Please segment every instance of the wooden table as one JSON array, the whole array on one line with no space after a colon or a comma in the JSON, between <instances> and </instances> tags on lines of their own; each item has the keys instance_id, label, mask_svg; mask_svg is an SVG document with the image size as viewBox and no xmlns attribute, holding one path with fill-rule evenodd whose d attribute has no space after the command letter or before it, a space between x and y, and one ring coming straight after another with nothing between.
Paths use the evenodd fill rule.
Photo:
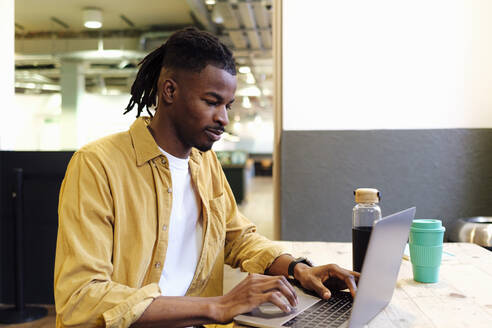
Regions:
<instances>
[{"instance_id":1,"label":"wooden table","mask_svg":"<svg viewBox=\"0 0 492 328\"><path fill-rule=\"evenodd\" d=\"M403 259L396 287L390 304L368 324L368 327L447 327L492 327L492 253L474 244L464 243L445 243L443 252L450 253L444 255L441 267L439 282L434 284L417 283L413 279L411 263ZM295 242L281 242L293 256L304 256L310 258L316 264L336 263L347 268L351 268L351 243ZM244 273L226 267L225 272L225 281L224 285L225 293L229 290L244 277Z\"/></svg>"}]
</instances>

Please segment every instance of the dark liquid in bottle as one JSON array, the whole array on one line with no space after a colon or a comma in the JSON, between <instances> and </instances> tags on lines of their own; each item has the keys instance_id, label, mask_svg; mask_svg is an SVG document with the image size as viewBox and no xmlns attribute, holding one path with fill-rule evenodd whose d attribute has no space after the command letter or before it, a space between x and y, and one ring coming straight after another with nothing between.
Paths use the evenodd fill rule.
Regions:
<instances>
[{"instance_id":1,"label":"dark liquid in bottle","mask_svg":"<svg viewBox=\"0 0 492 328\"><path fill-rule=\"evenodd\" d=\"M372 230L372 226L363 226L361 227L356 227L352 229L352 235L353 257L353 271L361 272L362 267L369 241Z\"/></svg>"}]
</instances>

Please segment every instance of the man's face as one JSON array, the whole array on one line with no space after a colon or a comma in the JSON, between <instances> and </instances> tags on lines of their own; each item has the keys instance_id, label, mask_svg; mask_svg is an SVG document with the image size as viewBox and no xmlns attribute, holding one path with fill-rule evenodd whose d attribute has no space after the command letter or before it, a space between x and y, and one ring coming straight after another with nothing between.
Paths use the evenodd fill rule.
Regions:
<instances>
[{"instance_id":1,"label":"man's face","mask_svg":"<svg viewBox=\"0 0 492 328\"><path fill-rule=\"evenodd\" d=\"M211 65L208 65L199 73L183 71L178 74L177 85L171 118L175 127L178 138L185 147L195 147L202 151L210 150L214 142L219 140L223 131L225 126L229 123L227 111L233 102L237 84L236 76L232 75L226 71Z\"/></svg>"}]
</instances>

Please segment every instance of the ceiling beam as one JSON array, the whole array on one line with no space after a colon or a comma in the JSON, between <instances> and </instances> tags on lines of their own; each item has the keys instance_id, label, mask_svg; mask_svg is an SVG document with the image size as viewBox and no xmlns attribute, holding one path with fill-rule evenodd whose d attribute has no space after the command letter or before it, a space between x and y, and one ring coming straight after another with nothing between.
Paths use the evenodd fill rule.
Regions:
<instances>
[{"instance_id":1,"label":"ceiling beam","mask_svg":"<svg viewBox=\"0 0 492 328\"><path fill-rule=\"evenodd\" d=\"M186 1L190 8L194 16L207 30L213 34L217 34L217 29L211 18L211 16L204 3L203 0L186 0Z\"/></svg>"}]
</instances>

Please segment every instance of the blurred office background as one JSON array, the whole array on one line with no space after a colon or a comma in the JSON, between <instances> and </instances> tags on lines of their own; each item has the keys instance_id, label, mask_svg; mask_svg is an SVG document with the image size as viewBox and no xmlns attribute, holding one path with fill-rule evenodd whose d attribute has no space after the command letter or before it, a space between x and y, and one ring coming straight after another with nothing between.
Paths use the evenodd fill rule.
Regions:
<instances>
[{"instance_id":1,"label":"blurred office background","mask_svg":"<svg viewBox=\"0 0 492 328\"><path fill-rule=\"evenodd\" d=\"M129 89L136 75L138 62L148 53L162 44L174 30L192 25L215 34L226 44L233 49L239 70L237 96L238 100L232 108L229 134L216 148L222 150L243 150L249 153L271 153L273 140L272 127L272 56L271 1L254 1L250 2L202 0L128 1L109 1L99 2L100 8L93 6L98 3L84 0L61 3L54 1L15 0L15 109L18 121L8 130L2 130L1 149L24 150L72 150L104 135L126 129L133 120L132 115L120 116L129 99ZM83 25L91 19L102 24L97 28L88 28Z\"/></svg>"},{"instance_id":2,"label":"blurred office background","mask_svg":"<svg viewBox=\"0 0 492 328\"><path fill-rule=\"evenodd\" d=\"M246 204L252 188L267 191L271 203L271 182L273 139L272 1L221 1L207 0L121 1L92 2L83 0L60 4L56 1L15 0L15 91L13 107L8 110L15 112L15 124L5 122L0 135L0 146L2 150L56 151L77 149L87 143L109 134L126 130L134 119L134 113L122 114L129 100L129 90L138 70L138 62L148 53L162 44L173 31L191 25L215 34L234 51L238 70L237 100L230 112L230 123L224 138L214 145L235 193L238 203ZM264 213L272 224L273 204ZM252 186L254 175L268 178L258 178L258 186Z\"/></svg>"},{"instance_id":3,"label":"blurred office background","mask_svg":"<svg viewBox=\"0 0 492 328\"><path fill-rule=\"evenodd\" d=\"M214 146L224 164L231 167L231 175L236 175L240 165L256 166L257 174L268 174L271 170L271 160L273 148L272 93L273 84L272 61L272 1L255 1L251 2L200 0L176 0L135 2L105 1L103 6L95 7L86 1L75 1L59 6L56 1L47 2L16 0L15 5L15 88L14 107L17 123L4 126L0 139L2 149L19 150L72 150L110 133L126 130L134 119L133 113L122 116L122 109L128 104L130 87L136 75L138 62L149 52L162 44L172 32L180 28L193 25L216 35L233 50L238 64L238 82L237 99L230 114L231 123L224 138ZM240 185L242 179L235 177L234 189L241 204L247 196L247 190ZM92 19L96 24L94 29L84 25ZM245 175L245 183L255 172L251 169Z\"/></svg>"}]
</instances>

